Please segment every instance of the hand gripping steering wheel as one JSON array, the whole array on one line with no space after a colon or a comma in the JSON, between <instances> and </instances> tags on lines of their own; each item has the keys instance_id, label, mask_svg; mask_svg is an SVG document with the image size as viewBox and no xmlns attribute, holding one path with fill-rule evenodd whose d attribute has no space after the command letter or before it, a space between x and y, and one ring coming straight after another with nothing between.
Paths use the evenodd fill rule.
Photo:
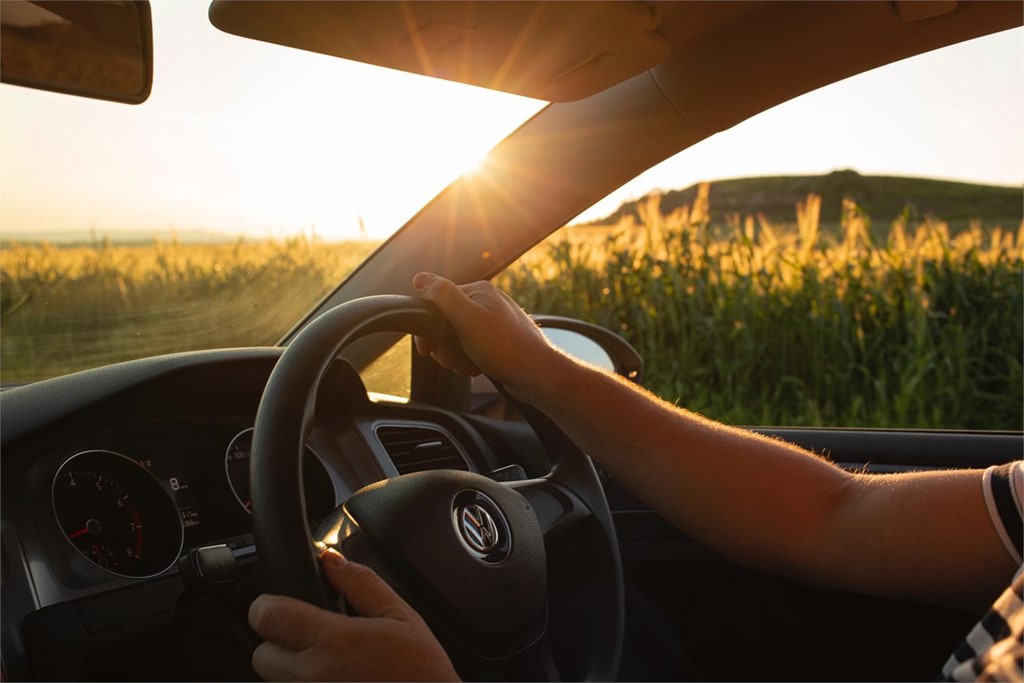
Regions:
<instances>
[{"instance_id":1,"label":"hand gripping steering wheel","mask_svg":"<svg viewBox=\"0 0 1024 683\"><path fill-rule=\"evenodd\" d=\"M316 542L334 546L351 559L370 565L423 616L465 677L502 680L615 679L623 641L623 578L613 525L602 487L590 461L548 419L529 406L518 404L556 465L543 478L505 484L471 472L431 471L400 476L365 486L334 511L315 534L309 527L305 508L301 462L313 420L319 384L341 350L358 337L373 333L402 332L438 339L455 339L451 328L434 306L409 297L386 295L358 299L333 308L305 327L285 350L269 378L257 414L251 455L252 517L258 556L270 589L332 610L338 608L321 575Z\"/></svg>"}]
</instances>

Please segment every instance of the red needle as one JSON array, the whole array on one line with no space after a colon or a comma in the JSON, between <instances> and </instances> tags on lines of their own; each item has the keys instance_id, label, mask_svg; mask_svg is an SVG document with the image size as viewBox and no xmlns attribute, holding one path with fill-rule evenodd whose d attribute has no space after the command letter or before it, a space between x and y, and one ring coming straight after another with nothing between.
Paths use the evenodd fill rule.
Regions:
<instances>
[{"instance_id":1,"label":"red needle","mask_svg":"<svg viewBox=\"0 0 1024 683\"><path fill-rule=\"evenodd\" d=\"M68 539L73 539L79 536L89 533L89 529L87 527L83 527L83 528L72 533L68 535Z\"/></svg>"}]
</instances>

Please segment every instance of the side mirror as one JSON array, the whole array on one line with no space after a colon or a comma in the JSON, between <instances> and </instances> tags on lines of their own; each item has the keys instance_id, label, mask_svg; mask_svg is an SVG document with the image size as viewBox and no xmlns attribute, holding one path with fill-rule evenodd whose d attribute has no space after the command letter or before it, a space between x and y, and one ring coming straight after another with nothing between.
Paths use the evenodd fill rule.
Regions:
<instances>
[{"instance_id":1,"label":"side mirror","mask_svg":"<svg viewBox=\"0 0 1024 683\"><path fill-rule=\"evenodd\" d=\"M552 343L567 353L583 361L618 374L639 385L643 377L644 361L638 352L624 339L617 334L597 325L579 320L555 315L537 314L533 319ZM413 377L413 400L422 400L459 410L467 410L481 416L508 420L518 413L508 411L508 405L489 378L482 374L470 379L468 404L464 395L466 381L447 372L438 372L436 364L412 350ZM432 387L429 391L417 393L416 386ZM422 373L421 380L416 379L417 373ZM438 385L438 375L444 379Z\"/></svg>"},{"instance_id":2,"label":"side mirror","mask_svg":"<svg viewBox=\"0 0 1024 683\"><path fill-rule=\"evenodd\" d=\"M151 9L148 0L0 0L0 82L31 88L138 105L148 98L152 86L153 54Z\"/></svg>"},{"instance_id":3,"label":"side mirror","mask_svg":"<svg viewBox=\"0 0 1024 683\"><path fill-rule=\"evenodd\" d=\"M642 381L644 363L642 357L627 341L617 334L597 325L566 317L550 315L535 315L534 320L552 343L571 355L586 362L616 373L638 384Z\"/></svg>"}]
</instances>

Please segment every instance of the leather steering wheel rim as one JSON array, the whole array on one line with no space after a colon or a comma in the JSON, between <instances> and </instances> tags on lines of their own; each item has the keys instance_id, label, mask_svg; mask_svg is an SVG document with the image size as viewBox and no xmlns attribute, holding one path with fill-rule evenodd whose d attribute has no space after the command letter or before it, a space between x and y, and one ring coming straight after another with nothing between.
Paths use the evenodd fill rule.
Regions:
<instances>
[{"instance_id":1,"label":"leather steering wheel rim","mask_svg":"<svg viewBox=\"0 0 1024 683\"><path fill-rule=\"evenodd\" d=\"M326 609L335 609L322 581L317 551L306 515L301 462L313 421L319 384L342 349L356 339L369 334L384 332L408 333L440 340L456 339L450 326L434 305L407 296L383 295L353 300L332 309L305 327L284 351L269 378L256 417L251 460L252 523L258 557L271 591L300 599ZM594 637L605 642L595 643L588 655L586 679L612 681L617 671L624 631L623 579L613 524L600 481L591 463L553 423L530 406L524 406L508 396L526 416L556 464L542 485L563 487L597 521L607 545L611 595L601 595L602 600L611 601L607 628Z\"/></svg>"}]
</instances>

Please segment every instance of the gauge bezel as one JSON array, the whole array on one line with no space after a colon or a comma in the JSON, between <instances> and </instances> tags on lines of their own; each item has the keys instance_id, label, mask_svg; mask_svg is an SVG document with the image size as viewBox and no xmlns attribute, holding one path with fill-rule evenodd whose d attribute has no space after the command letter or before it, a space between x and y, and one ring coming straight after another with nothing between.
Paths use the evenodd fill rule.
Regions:
<instances>
[{"instance_id":1,"label":"gauge bezel","mask_svg":"<svg viewBox=\"0 0 1024 683\"><path fill-rule=\"evenodd\" d=\"M148 469L136 460L122 453L105 449L87 449L75 453L63 460L53 475L50 488L51 510L60 535L76 554L86 561L90 567L114 576L131 580L144 580L154 578L163 574L176 565L184 547L184 527L181 520L180 510L159 479ZM58 480L68 465L77 458L92 454L101 454L122 459L138 468L148 476L163 495L170 506L174 509L178 532L178 544L173 558L158 571L143 575L125 574L102 566L87 555L71 540L65 532L58 514L55 499Z\"/></svg>"},{"instance_id":2,"label":"gauge bezel","mask_svg":"<svg viewBox=\"0 0 1024 683\"><path fill-rule=\"evenodd\" d=\"M226 447L223 457L225 477L233 496L240 506L245 511L247 515L251 516L251 511L240 498L230 474L228 457L232 447L239 438L246 434L250 434L250 460L251 458L251 435L254 431L254 427L249 427L242 430L233 436ZM323 463L323 459L319 455L312 447L307 444L304 446L308 455L310 454L315 458L322 469L331 488L335 504L337 503L337 487L329 471Z\"/></svg>"}]
</instances>

